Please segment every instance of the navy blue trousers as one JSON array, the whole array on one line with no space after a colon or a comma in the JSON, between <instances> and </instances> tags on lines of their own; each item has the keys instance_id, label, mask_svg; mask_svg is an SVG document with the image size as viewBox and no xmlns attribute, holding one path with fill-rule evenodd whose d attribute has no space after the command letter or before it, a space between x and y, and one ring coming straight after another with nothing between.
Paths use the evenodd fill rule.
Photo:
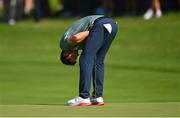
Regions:
<instances>
[{"instance_id":1,"label":"navy blue trousers","mask_svg":"<svg viewBox=\"0 0 180 118\"><path fill-rule=\"evenodd\" d=\"M117 24L110 18L101 18L96 20L93 27L92 28L88 37L84 43L84 45L82 53L80 57L80 73L79 92L79 96L83 98L87 98L90 97L90 93L91 81L93 77L93 70L95 70L96 75L96 85L92 96L101 97L103 96L103 91L104 71L104 60L110 46L117 32ZM110 33L106 30L105 29L104 24L110 24L112 28L112 32ZM94 69L94 64L96 68L97 69Z\"/></svg>"}]
</instances>

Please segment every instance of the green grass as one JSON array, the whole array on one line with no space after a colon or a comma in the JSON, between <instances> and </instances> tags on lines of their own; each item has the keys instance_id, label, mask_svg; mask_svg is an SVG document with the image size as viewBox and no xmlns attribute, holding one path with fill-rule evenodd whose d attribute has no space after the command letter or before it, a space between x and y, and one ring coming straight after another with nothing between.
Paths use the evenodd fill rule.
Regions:
<instances>
[{"instance_id":1,"label":"green grass","mask_svg":"<svg viewBox=\"0 0 180 118\"><path fill-rule=\"evenodd\" d=\"M114 18L118 21L119 27L119 31L117 36L113 43L105 61L105 72L104 97L107 105L98 109L107 116L180 116L180 115L172 111L179 110L180 94L179 95L180 87L180 32L180 15L171 13L166 15L161 19L153 19L149 21L144 21L141 17L131 18ZM72 98L78 95L79 68L78 65L71 67L62 65L59 61L59 39L63 34L64 30L77 18L72 19L54 19L44 20L37 24L30 20L20 22L15 26L9 26L3 23L0 23L0 106L0 116L31 116L40 115L55 116L52 114L56 111L58 112L56 116L69 116L69 111L73 111L72 116L84 116L87 112L87 116L103 116L101 115L88 115L94 112L95 107L85 108L76 108L64 106L67 100ZM39 114L35 112L28 112L28 110L32 111L40 108L45 109L47 106L47 110L41 110ZM27 108L27 111L23 113L19 111L21 108ZM82 115L81 114L82 109L86 109ZM159 104L156 109L156 105L151 105L155 103ZM166 107L167 103L171 107ZM156 112L157 109L162 112Z\"/></svg>"},{"instance_id":2,"label":"green grass","mask_svg":"<svg viewBox=\"0 0 180 118\"><path fill-rule=\"evenodd\" d=\"M90 117L113 117L111 116L117 117L121 116L122 117L142 117L146 116L151 117L176 117L180 115L178 108L180 104L178 103L107 103L105 106L101 107L94 106L86 107L77 107L67 106L59 104L60 105L0 105L0 112L2 116L7 117L11 117L15 116L19 117L23 117L27 116L32 117L60 117L58 116L67 117L83 117L81 116Z\"/></svg>"}]
</instances>

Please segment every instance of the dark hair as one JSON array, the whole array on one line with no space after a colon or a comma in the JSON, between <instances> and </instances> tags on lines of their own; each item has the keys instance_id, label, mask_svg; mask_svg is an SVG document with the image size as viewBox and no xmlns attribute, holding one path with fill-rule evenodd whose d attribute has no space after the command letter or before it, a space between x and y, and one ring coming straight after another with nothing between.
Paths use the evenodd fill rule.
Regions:
<instances>
[{"instance_id":1,"label":"dark hair","mask_svg":"<svg viewBox=\"0 0 180 118\"><path fill-rule=\"evenodd\" d=\"M66 57L65 55L64 57L64 51L61 52L61 57L60 58L62 63L66 65L75 65L76 64L76 60L75 62L70 62Z\"/></svg>"}]
</instances>

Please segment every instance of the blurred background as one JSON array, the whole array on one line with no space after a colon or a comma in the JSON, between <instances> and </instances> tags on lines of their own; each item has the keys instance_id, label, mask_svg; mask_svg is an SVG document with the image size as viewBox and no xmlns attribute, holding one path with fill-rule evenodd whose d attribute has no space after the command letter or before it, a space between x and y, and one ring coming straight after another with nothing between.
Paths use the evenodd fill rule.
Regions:
<instances>
[{"instance_id":1,"label":"blurred background","mask_svg":"<svg viewBox=\"0 0 180 118\"><path fill-rule=\"evenodd\" d=\"M150 19L151 15L152 15L151 11L147 11L151 9L156 12L156 17L161 17L163 13L170 12L168 11L179 12L180 10L180 0L0 0L0 17L2 21L7 22L11 25L15 24L17 22L15 21L24 20L28 18L32 18L37 22L41 20L43 18L56 18L63 17L84 16L92 14L102 14L108 16L135 16L144 15L144 20Z\"/></svg>"}]
</instances>

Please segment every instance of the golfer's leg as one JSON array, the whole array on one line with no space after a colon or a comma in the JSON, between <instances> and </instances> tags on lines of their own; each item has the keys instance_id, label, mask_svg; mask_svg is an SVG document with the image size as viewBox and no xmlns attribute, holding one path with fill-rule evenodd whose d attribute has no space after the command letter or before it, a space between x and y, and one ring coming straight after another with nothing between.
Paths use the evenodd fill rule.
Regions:
<instances>
[{"instance_id":1,"label":"golfer's leg","mask_svg":"<svg viewBox=\"0 0 180 118\"><path fill-rule=\"evenodd\" d=\"M105 56L108 50L111 43L110 40L109 41L105 43L103 47L99 50L97 54L96 64L95 68L96 67L95 71L96 70L95 74L96 72L96 80L95 84L96 82L96 87L94 92L93 93L93 98L94 96L98 97L102 97L103 95L103 89L104 73L104 62ZM95 94L97 95L94 95Z\"/></svg>"},{"instance_id":2,"label":"golfer's leg","mask_svg":"<svg viewBox=\"0 0 180 118\"><path fill-rule=\"evenodd\" d=\"M90 97L90 88L92 75L94 62L95 57L97 52L101 46L103 41L104 32L103 27L102 25L98 24L98 22L96 22L89 36L86 40L85 45L84 43L84 48L80 58L80 75L79 92L79 96L83 97L81 98L86 98Z\"/></svg>"},{"instance_id":3,"label":"golfer's leg","mask_svg":"<svg viewBox=\"0 0 180 118\"><path fill-rule=\"evenodd\" d=\"M103 46L98 50L96 60L96 95L92 95L98 97L102 97L103 95L103 89L104 73L104 60L107 53L116 34L117 32L117 27L115 23L111 23L112 29L113 29L111 34L109 35L107 39L105 39Z\"/></svg>"}]
</instances>

